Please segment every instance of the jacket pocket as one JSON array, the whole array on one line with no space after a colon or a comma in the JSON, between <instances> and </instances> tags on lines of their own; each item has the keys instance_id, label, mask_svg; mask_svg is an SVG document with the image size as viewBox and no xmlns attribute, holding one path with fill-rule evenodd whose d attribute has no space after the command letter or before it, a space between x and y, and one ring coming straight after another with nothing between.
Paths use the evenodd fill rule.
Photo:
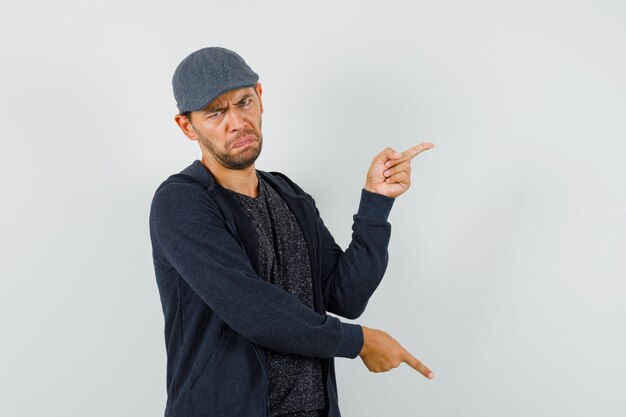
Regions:
<instances>
[{"instance_id":1,"label":"jacket pocket","mask_svg":"<svg viewBox=\"0 0 626 417\"><path fill-rule=\"evenodd\" d=\"M252 343L242 336L227 327L224 332L216 349L209 360L205 368L190 390L194 417L258 417L265 416L267 412L267 378Z\"/></svg>"},{"instance_id":2,"label":"jacket pocket","mask_svg":"<svg viewBox=\"0 0 626 417\"><path fill-rule=\"evenodd\" d=\"M225 325L221 332L220 337L212 352L209 357L206 361L206 364L200 374L193 383L189 389L193 391L198 382L203 379L204 375L210 367L214 366L214 362L217 360L217 356L223 355L225 349L228 342L229 333L228 329Z\"/></svg>"}]
</instances>

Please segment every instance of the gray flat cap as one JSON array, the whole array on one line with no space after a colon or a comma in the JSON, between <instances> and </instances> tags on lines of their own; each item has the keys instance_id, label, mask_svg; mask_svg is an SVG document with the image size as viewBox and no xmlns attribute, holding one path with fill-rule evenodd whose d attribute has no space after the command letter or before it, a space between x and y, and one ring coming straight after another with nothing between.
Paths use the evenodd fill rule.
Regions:
<instances>
[{"instance_id":1,"label":"gray flat cap","mask_svg":"<svg viewBox=\"0 0 626 417\"><path fill-rule=\"evenodd\" d=\"M220 95L228 91L240 88L256 86L259 77L245 62L242 57L230 50L219 47L208 47L193 52L182 61L175 70L172 80L173 90L179 112L195 111L203 108Z\"/></svg>"}]
</instances>

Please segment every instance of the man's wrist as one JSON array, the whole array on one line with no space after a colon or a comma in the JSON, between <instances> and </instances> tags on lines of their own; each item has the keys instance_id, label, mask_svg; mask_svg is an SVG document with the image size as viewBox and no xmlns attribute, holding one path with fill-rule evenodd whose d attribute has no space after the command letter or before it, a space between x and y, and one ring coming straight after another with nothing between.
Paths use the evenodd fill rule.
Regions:
<instances>
[{"instance_id":1,"label":"man's wrist","mask_svg":"<svg viewBox=\"0 0 626 417\"><path fill-rule=\"evenodd\" d=\"M363 354L366 349L367 343L368 345L369 335L369 329L364 326L360 326L362 327L363 337L363 345L359 353L359 356Z\"/></svg>"}]
</instances>

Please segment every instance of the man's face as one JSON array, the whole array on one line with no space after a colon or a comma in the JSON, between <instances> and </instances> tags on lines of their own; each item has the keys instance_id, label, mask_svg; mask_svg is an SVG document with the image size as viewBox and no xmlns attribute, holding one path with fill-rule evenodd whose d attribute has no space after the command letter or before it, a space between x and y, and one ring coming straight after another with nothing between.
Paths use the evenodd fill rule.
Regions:
<instances>
[{"instance_id":1,"label":"man's face","mask_svg":"<svg viewBox=\"0 0 626 417\"><path fill-rule=\"evenodd\" d=\"M261 91L260 84L253 88L243 88L227 92L219 96L203 109L190 114L191 125L203 150L208 153L210 157L226 168L238 170L246 168L254 163L260 154L262 147L261 117L262 113Z\"/></svg>"}]
</instances>

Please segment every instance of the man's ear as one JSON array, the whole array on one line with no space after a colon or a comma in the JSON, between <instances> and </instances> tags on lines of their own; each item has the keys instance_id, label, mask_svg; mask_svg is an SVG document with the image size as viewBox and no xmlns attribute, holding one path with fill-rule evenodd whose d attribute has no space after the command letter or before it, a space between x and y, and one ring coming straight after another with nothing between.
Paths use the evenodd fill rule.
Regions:
<instances>
[{"instance_id":1,"label":"man's ear","mask_svg":"<svg viewBox=\"0 0 626 417\"><path fill-rule=\"evenodd\" d=\"M177 114L175 117L175 121L187 138L193 141L197 140L198 138L194 130L190 120L185 115L181 114ZM191 112L188 117L191 118Z\"/></svg>"},{"instance_id":2,"label":"man's ear","mask_svg":"<svg viewBox=\"0 0 626 417\"><path fill-rule=\"evenodd\" d=\"M261 83L257 83L254 88L257 93L259 100L260 105L260 109L261 113L263 113L262 96L262 88Z\"/></svg>"}]
</instances>

